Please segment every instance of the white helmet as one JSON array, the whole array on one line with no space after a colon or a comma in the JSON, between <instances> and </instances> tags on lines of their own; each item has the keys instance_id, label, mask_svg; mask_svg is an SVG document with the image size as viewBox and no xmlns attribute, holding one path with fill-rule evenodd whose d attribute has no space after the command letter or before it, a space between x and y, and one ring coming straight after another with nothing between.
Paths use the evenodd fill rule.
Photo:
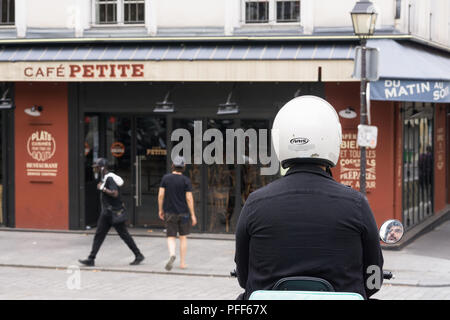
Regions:
<instances>
[{"instance_id":1,"label":"white helmet","mask_svg":"<svg viewBox=\"0 0 450 320\"><path fill-rule=\"evenodd\" d=\"M333 107L326 101L320 97L305 95L293 99L284 105L277 114L273 123L272 130L272 138L274 149L283 168L287 168L296 162L315 163L333 167L337 164L339 156L342 137L342 130L338 115Z\"/></svg>"}]
</instances>

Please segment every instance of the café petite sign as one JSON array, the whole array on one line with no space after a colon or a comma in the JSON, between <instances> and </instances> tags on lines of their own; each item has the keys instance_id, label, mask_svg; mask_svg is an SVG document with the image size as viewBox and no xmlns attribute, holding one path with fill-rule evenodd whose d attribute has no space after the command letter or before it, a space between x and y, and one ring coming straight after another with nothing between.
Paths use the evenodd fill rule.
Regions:
<instances>
[{"instance_id":1,"label":"caf\u00e9 petite sign","mask_svg":"<svg viewBox=\"0 0 450 320\"><path fill-rule=\"evenodd\" d=\"M97 79L109 80L142 79L145 77L144 64L138 63L109 63L102 62L98 63L77 63L43 64L31 64L23 66L22 75L24 79L35 80L82 80Z\"/></svg>"}]
</instances>

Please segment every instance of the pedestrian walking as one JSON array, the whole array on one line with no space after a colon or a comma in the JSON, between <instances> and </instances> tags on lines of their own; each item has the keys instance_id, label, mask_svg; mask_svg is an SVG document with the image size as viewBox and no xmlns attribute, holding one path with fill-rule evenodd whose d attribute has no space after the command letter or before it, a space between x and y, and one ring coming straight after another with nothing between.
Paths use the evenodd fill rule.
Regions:
<instances>
[{"instance_id":1,"label":"pedestrian walking","mask_svg":"<svg viewBox=\"0 0 450 320\"><path fill-rule=\"evenodd\" d=\"M170 257L165 267L166 270L170 271L176 258L176 240L177 234L179 234L180 244L180 269L186 268L185 260L187 249L187 236L190 232L190 225L195 226L197 222L194 209L194 202L192 192L192 185L190 179L183 174L185 167L185 161L183 157L178 156L173 159L172 168L172 172L163 176L160 186L158 195L159 215L160 219L165 220L168 248Z\"/></svg>"},{"instance_id":2,"label":"pedestrian walking","mask_svg":"<svg viewBox=\"0 0 450 320\"><path fill-rule=\"evenodd\" d=\"M108 171L108 164L106 159L102 158L98 158L93 165L94 175L99 175L100 181L96 187L101 193L101 212L98 220L97 227L91 251L87 259L79 260L80 263L87 266L94 266L96 256L109 230L113 226L121 238L127 245L135 255L135 260L129 265L139 265L144 259L144 257L138 248L132 237L129 233L126 226L127 215L125 206L120 196L119 187L123 184L123 180L118 176L113 173Z\"/></svg>"}]
</instances>

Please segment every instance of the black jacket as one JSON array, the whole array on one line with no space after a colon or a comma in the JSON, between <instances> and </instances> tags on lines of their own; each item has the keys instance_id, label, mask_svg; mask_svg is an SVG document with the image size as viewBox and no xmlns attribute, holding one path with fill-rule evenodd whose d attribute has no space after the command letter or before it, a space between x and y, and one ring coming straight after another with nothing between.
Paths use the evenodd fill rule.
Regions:
<instances>
[{"instance_id":1,"label":"black jacket","mask_svg":"<svg viewBox=\"0 0 450 320\"><path fill-rule=\"evenodd\" d=\"M373 283L374 272L367 272L369 266L374 265L379 267L380 275L378 281L382 282L382 273L383 259L376 222L366 199L361 193L339 183L319 167L311 165L297 165L289 170L285 176L254 192L250 195L241 212L236 231L236 252L235 259L239 284L246 290L243 298L247 299L254 290L270 290L279 279L290 276L306 276L323 278L331 283L337 292L356 292L367 298L379 290L366 287L366 279Z\"/></svg>"}]
</instances>

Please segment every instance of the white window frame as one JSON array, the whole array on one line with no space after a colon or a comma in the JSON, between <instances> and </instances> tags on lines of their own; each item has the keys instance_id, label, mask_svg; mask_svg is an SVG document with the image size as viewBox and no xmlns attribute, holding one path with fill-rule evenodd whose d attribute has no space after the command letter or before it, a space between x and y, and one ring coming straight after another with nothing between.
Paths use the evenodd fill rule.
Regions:
<instances>
[{"instance_id":1,"label":"white window frame","mask_svg":"<svg viewBox=\"0 0 450 320\"><path fill-rule=\"evenodd\" d=\"M241 20L240 18L241 25L251 26L270 25L277 25L281 26L290 25L300 25L302 20L302 0L298 0L300 4L299 21L287 22L277 22L277 2L282 0L241 0L241 6L240 4L241 12ZM259 22L246 23L246 2L269 2L269 13L268 22L263 22L257 23Z\"/></svg>"},{"instance_id":2,"label":"white window frame","mask_svg":"<svg viewBox=\"0 0 450 320\"><path fill-rule=\"evenodd\" d=\"M128 27L145 26L146 18L148 11L148 6L147 4L148 0L136 0L136 2L140 2L144 4L144 18L143 22L137 23L125 23L124 19L125 15L124 9L125 7L125 0L108 0L116 3L116 22L112 23L99 23L97 16L97 10L99 2L98 0L92 0L91 4L92 6L92 17L93 25L97 27L108 27L117 26L124 27L124 26Z\"/></svg>"}]
</instances>

